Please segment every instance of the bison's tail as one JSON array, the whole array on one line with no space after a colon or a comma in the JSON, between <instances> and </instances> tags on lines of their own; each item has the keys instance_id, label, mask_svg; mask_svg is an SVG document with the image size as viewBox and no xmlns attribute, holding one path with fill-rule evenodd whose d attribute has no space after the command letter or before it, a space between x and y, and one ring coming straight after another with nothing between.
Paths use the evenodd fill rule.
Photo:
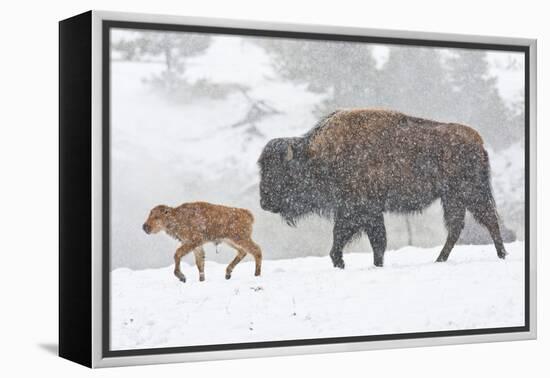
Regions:
<instances>
[{"instance_id":1,"label":"bison's tail","mask_svg":"<svg viewBox=\"0 0 550 378\"><path fill-rule=\"evenodd\" d=\"M473 176L472 189L473 189L468 197L469 206L467 207L471 210L476 209L479 211L474 212L474 217L480 213L480 208L484 212L492 212L498 218L499 218L493 193L491 179L491 171L488 153L483 146L479 146L474 156L477 155L477 160L473 165L480 167L477 169L473 169L470 171Z\"/></svg>"},{"instance_id":2,"label":"bison's tail","mask_svg":"<svg viewBox=\"0 0 550 378\"><path fill-rule=\"evenodd\" d=\"M482 176L482 185L487 199L491 206L493 207L496 214L498 217L498 213L496 208L496 204L493 193L491 178L491 169L488 155L487 150L483 149L484 168Z\"/></svg>"}]
</instances>

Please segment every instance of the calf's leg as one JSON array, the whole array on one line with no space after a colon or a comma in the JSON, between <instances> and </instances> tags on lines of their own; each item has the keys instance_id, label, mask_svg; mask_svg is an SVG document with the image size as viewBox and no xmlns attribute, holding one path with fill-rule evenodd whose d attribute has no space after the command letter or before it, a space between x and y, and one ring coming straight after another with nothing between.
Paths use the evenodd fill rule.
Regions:
<instances>
[{"instance_id":1,"label":"calf's leg","mask_svg":"<svg viewBox=\"0 0 550 378\"><path fill-rule=\"evenodd\" d=\"M262 253L261 249L255 242L250 239L246 239L238 241L238 246L248 253L252 255L255 261L255 276L260 276L261 274L262 257Z\"/></svg>"},{"instance_id":2,"label":"calf's leg","mask_svg":"<svg viewBox=\"0 0 550 378\"><path fill-rule=\"evenodd\" d=\"M196 265L198 269L199 273L199 280L204 282L205 278L204 270L205 258L205 252L202 246L197 248L194 251Z\"/></svg>"},{"instance_id":3,"label":"calf's leg","mask_svg":"<svg viewBox=\"0 0 550 378\"><path fill-rule=\"evenodd\" d=\"M227 267L226 269L226 273L225 277L226 279L230 279L231 278L231 274L236 265L246 256L246 252L244 250L237 248L237 255L230 263Z\"/></svg>"},{"instance_id":4,"label":"calf's leg","mask_svg":"<svg viewBox=\"0 0 550 378\"><path fill-rule=\"evenodd\" d=\"M260 276L261 272L262 257L262 253L260 248L255 242L250 239L241 239L237 240L231 240L227 242L238 251L238 254L232 262L228 266L226 272L226 279L231 279L231 273L234 268L246 255L248 253L252 255L255 261L255 276Z\"/></svg>"},{"instance_id":5,"label":"calf's leg","mask_svg":"<svg viewBox=\"0 0 550 378\"><path fill-rule=\"evenodd\" d=\"M180 270L180 262L182 257L183 257L196 248L198 245L188 243L184 243L186 244L181 245L176 251L174 258L175 265L174 274L180 281L185 282L186 282L186 280L185 276Z\"/></svg>"}]
</instances>

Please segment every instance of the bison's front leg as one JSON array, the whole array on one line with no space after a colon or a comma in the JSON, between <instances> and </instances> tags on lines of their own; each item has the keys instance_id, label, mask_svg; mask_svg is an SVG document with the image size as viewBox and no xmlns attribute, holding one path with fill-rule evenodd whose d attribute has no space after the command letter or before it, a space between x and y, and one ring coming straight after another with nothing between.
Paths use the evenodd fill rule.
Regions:
<instances>
[{"instance_id":1,"label":"bison's front leg","mask_svg":"<svg viewBox=\"0 0 550 378\"><path fill-rule=\"evenodd\" d=\"M369 217L368 221L366 222L365 229L373 250L374 261L374 265L379 267L383 266L384 255L386 248L387 241L386 240L386 231L385 227L383 214L379 212L379 214Z\"/></svg>"},{"instance_id":2,"label":"bison's front leg","mask_svg":"<svg viewBox=\"0 0 550 378\"><path fill-rule=\"evenodd\" d=\"M359 230L359 228L355 223L353 219L342 217L336 216L335 223L333 231L333 244L330 252L330 256L332 260L334 266L341 269L345 269L345 264L342 255L343 249L345 246Z\"/></svg>"}]
</instances>

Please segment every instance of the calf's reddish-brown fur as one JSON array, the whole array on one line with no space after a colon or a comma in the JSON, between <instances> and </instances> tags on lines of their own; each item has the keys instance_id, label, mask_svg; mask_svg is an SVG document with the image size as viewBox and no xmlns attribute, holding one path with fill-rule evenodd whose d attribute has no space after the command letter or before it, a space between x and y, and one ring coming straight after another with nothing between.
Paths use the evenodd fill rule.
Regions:
<instances>
[{"instance_id":1,"label":"calf's reddish-brown fur","mask_svg":"<svg viewBox=\"0 0 550 378\"><path fill-rule=\"evenodd\" d=\"M262 252L260 248L251 238L254 219L252 214L249 210L212 204L204 202L185 203L175 208L163 205L153 207L142 229L148 234L164 231L169 235L182 243L174 255L175 267L174 273L178 279L185 283L185 276L180 270L180 262L182 257L193 251L201 282L204 280L204 263L205 253L202 246L210 241L216 244L224 242L237 250L237 255L227 267L225 278L229 279L234 268L248 253L252 255L255 261L255 276L261 275Z\"/></svg>"}]
</instances>

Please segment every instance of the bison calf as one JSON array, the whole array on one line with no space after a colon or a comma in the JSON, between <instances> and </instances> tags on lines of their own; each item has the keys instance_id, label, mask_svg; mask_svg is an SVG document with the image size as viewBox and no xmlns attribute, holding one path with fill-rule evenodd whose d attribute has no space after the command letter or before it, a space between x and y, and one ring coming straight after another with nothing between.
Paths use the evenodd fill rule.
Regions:
<instances>
[{"instance_id":1,"label":"bison calf","mask_svg":"<svg viewBox=\"0 0 550 378\"><path fill-rule=\"evenodd\" d=\"M237 255L227 267L225 279L230 279L234 268L249 252L255 259L255 276L259 276L261 272L262 253L260 247L251 239L252 229L254 218L250 211L243 209L229 207L202 202L193 203L186 203L174 208L168 206L160 205L152 209L147 220L143 225L143 229L147 234L156 233L163 231L182 243L174 255L175 265L174 275L183 282L187 281L184 275L180 270L180 262L182 257L193 251L195 255L196 264L199 271L200 281L204 281L204 262L205 254L202 247L205 243L212 242L217 245L222 242L226 243L237 250Z\"/></svg>"}]
</instances>

